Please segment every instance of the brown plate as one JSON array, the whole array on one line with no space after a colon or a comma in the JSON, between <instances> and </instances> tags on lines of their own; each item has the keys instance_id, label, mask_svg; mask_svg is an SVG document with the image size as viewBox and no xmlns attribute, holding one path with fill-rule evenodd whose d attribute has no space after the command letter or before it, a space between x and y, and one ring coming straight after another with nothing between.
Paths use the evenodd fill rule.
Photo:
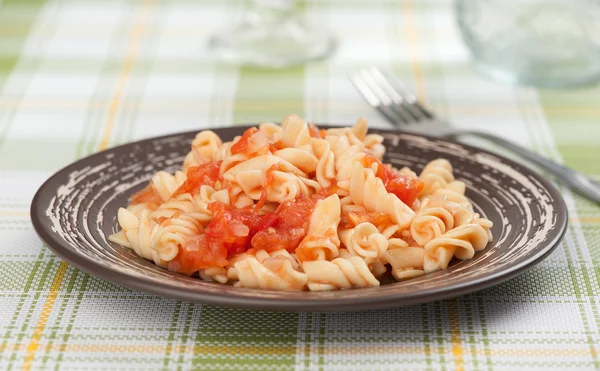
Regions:
<instances>
[{"instance_id":1,"label":"brown plate","mask_svg":"<svg viewBox=\"0 0 600 371\"><path fill-rule=\"evenodd\" d=\"M538 263L557 247L567 227L567 211L564 201L553 185L530 170L514 162L480 149L450 141L400 132L372 129L371 132L384 135L387 148L385 161L398 167L409 166L418 172L430 160L445 156L453 164L456 176L467 184L467 195L472 201L477 211L493 221L494 241L470 260L454 262L448 269L406 281L389 283L379 287L328 292L286 292L240 288L209 282L173 273L139 257L130 250L107 241L107 236L117 231L117 209L127 204L130 195L145 186L152 175L159 170L174 171L179 168L196 132L189 132L150 139L115 147L80 160L59 171L44 183L35 195L31 208L32 222L39 236L54 253L80 269L103 279L135 289L183 300L239 308L291 311L307 311L360 310L409 305L447 298L483 289L514 277ZM233 127L213 130L227 141L242 133L247 127Z\"/></svg>"}]
</instances>

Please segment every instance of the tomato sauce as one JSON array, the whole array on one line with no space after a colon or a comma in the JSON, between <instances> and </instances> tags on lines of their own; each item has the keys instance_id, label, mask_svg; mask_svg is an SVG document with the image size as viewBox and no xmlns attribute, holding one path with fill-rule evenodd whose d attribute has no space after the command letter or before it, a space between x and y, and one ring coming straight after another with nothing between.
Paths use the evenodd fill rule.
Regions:
<instances>
[{"instance_id":1,"label":"tomato sauce","mask_svg":"<svg viewBox=\"0 0 600 371\"><path fill-rule=\"evenodd\" d=\"M362 223L366 222L370 223L374 225L380 229L384 229L394 224L389 215L382 213L378 212L358 211L343 211L341 217L339 227L343 229L347 229L352 228Z\"/></svg>"},{"instance_id":2,"label":"tomato sauce","mask_svg":"<svg viewBox=\"0 0 600 371\"><path fill-rule=\"evenodd\" d=\"M326 130L321 130L314 124L310 124L308 128L309 128L309 132L311 137L323 139L326 135Z\"/></svg>"},{"instance_id":3,"label":"tomato sauce","mask_svg":"<svg viewBox=\"0 0 600 371\"><path fill-rule=\"evenodd\" d=\"M306 196L296 200L286 201L279 206L275 213L259 216L251 208L233 209L222 203L217 202L209 204L209 209L213 215L213 219L208 225L203 234L190 238L180 250L176 258L169 263L169 269L185 274L192 274L200 269L211 267L221 267L227 265L227 259L244 252L251 248L263 249L269 252L281 249L292 251L298 246L306 234L310 214L314 206L314 202Z\"/></svg>"},{"instance_id":4,"label":"tomato sauce","mask_svg":"<svg viewBox=\"0 0 600 371\"><path fill-rule=\"evenodd\" d=\"M192 275L200 269L211 267L224 267L227 263L226 256L218 244L210 243L206 234L202 234L189 239L186 243L184 247L180 246L178 254L173 260L168 263L168 269L177 272L188 275Z\"/></svg>"},{"instance_id":5,"label":"tomato sauce","mask_svg":"<svg viewBox=\"0 0 600 371\"><path fill-rule=\"evenodd\" d=\"M317 260L319 257L319 252L323 251L326 259L330 260L329 259L333 258L329 249L322 248L322 249L308 247L305 245L299 247L295 250L297 257L300 262L311 261ZM337 230L329 229L325 232L325 236L316 236L312 235L307 237L304 241L304 243L310 244L308 243L321 240L324 238L334 238L337 234Z\"/></svg>"},{"instance_id":6,"label":"tomato sauce","mask_svg":"<svg viewBox=\"0 0 600 371\"><path fill-rule=\"evenodd\" d=\"M311 213L316 203L308 197L302 196L294 200L284 201L278 208L275 213L278 218L277 223L270 223L269 227L258 232L253 237L251 243L254 248L259 249L263 249L270 252L276 250L285 249L292 252L296 249L306 234Z\"/></svg>"},{"instance_id":7,"label":"tomato sauce","mask_svg":"<svg viewBox=\"0 0 600 371\"><path fill-rule=\"evenodd\" d=\"M272 185L275 180L274 176L274 171L280 170L279 164L274 164L268 168L265 172L264 179L262 183L262 188L261 195L255 207L255 211L258 212L264 205L266 201L267 193L268 188Z\"/></svg>"},{"instance_id":8,"label":"tomato sauce","mask_svg":"<svg viewBox=\"0 0 600 371\"><path fill-rule=\"evenodd\" d=\"M201 165L188 168L186 181L175 191L171 197L175 197L181 194L189 193L193 196L196 196L200 191L200 187L203 185L208 185L212 187L220 178L220 168L222 161L214 161L201 164Z\"/></svg>"},{"instance_id":9,"label":"tomato sauce","mask_svg":"<svg viewBox=\"0 0 600 371\"><path fill-rule=\"evenodd\" d=\"M227 258L243 252L248 249L250 245L251 233L259 228L262 217L258 216L250 209L230 209L228 205L216 201L208 206L213 215L213 219L208 225L203 234L190 238L180 250L178 256L169 264L169 268L181 273L190 274L204 268L225 266L228 262Z\"/></svg>"},{"instance_id":10,"label":"tomato sauce","mask_svg":"<svg viewBox=\"0 0 600 371\"><path fill-rule=\"evenodd\" d=\"M246 152L249 143L248 143L251 136L258 132L258 129L255 127L251 127L245 131L239 141L232 146L231 149L231 153L232 155L244 152Z\"/></svg>"},{"instance_id":11,"label":"tomato sauce","mask_svg":"<svg viewBox=\"0 0 600 371\"><path fill-rule=\"evenodd\" d=\"M151 183L143 189L133 194L130 199L130 204L133 205L144 203L160 205L163 201L155 187Z\"/></svg>"},{"instance_id":12,"label":"tomato sauce","mask_svg":"<svg viewBox=\"0 0 600 371\"><path fill-rule=\"evenodd\" d=\"M402 175L393 170L390 166L384 164L374 156L367 154L361 160L362 165L365 167L371 167L372 164L376 163L378 164L378 168L376 176L382 180L387 191L394 194L407 205L411 206L416 199L419 193L424 188L424 184L420 179Z\"/></svg>"},{"instance_id":13,"label":"tomato sauce","mask_svg":"<svg viewBox=\"0 0 600 371\"><path fill-rule=\"evenodd\" d=\"M339 189L337 185L334 183L329 187L325 188L321 188L318 192L314 193L311 197L315 202L319 200L324 199L332 195L337 193L338 189Z\"/></svg>"},{"instance_id":14,"label":"tomato sauce","mask_svg":"<svg viewBox=\"0 0 600 371\"><path fill-rule=\"evenodd\" d=\"M275 152L284 148L285 148L282 142L280 141L276 141L276 142L269 144L269 150L274 153Z\"/></svg>"}]
</instances>

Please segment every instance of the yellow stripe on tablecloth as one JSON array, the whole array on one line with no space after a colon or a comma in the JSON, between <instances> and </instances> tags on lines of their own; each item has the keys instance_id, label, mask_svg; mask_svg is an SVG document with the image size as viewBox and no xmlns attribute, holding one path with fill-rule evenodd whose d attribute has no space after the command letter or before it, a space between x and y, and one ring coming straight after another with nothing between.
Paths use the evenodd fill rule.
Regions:
<instances>
[{"instance_id":1,"label":"yellow stripe on tablecloth","mask_svg":"<svg viewBox=\"0 0 600 371\"><path fill-rule=\"evenodd\" d=\"M452 299L448 302L449 310L449 315L451 335L452 351L454 358L455 370L464 370L463 350L462 345L461 335L460 328L460 323L458 315L457 306L457 299Z\"/></svg>"},{"instance_id":2,"label":"yellow stripe on tablecloth","mask_svg":"<svg viewBox=\"0 0 600 371\"><path fill-rule=\"evenodd\" d=\"M6 210L0 210L0 217L29 217L30 213L27 211Z\"/></svg>"},{"instance_id":3,"label":"yellow stripe on tablecloth","mask_svg":"<svg viewBox=\"0 0 600 371\"><path fill-rule=\"evenodd\" d=\"M570 218L569 220L570 222L589 223L600 223L600 217L579 217L577 218Z\"/></svg>"},{"instance_id":4,"label":"yellow stripe on tablecloth","mask_svg":"<svg viewBox=\"0 0 600 371\"><path fill-rule=\"evenodd\" d=\"M39 346L39 342L41 338L47 322L55 302L67 269L69 265L62 260L51 284L50 292L45 302L39 319L29 344L26 349L27 353L24 362L23 370L30 370L37 350Z\"/></svg>"},{"instance_id":5,"label":"yellow stripe on tablecloth","mask_svg":"<svg viewBox=\"0 0 600 371\"><path fill-rule=\"evenodd\" d=\"M130 38L130 47L127 52L122 71L114 94L110 102L108 116L105 131L100 146L100 150L106 149L110 141L110 137L115 124L115 120L128 79L135 65L140 46L140 42L144 33L147 29L150 10L155 1L152 0L144 2L139 18L132 30L132 34Z\"/></svg>"},{"instance_id":6,"label":"yellow stripe on tablecloth","mask_svg":"<svg viewBox=\"0 0 600 371\"><path fill-rule=\"evenodd\" d=\"M293 346L272 347L272 345L258 346L232 345L200 345L172 346L172 353L179 354L196 353L194 354L237 355L285 355L294 354L297 349ZM37 342L37 348L49 352L53 352L110 353L164 354L168 346L152 344L147 345L115 344L54 344L50 345ZM324 355L329 356L342 355L367 355L400 354L413 355L424 354L423 346L389 345L375 347L367 345L342 345L332 344L324 347ZM486 350L477 348L473 349L475 356L522 357L563 357L570 356L587 357L591 356L591 351L587 346L583 348L548 349L542 348L524 349L496 349ZM9 351L22 351L26 349L26 344L7 344L4 346L0 345L0 352ZM442 349L432 348L430 353L438 355L442 354L447 355L455 353L453 348L447 347ZM600 346L594 350L600 353Z\"/></svg>"},{"instance_id":7,"label":"yellow stripe on tablecloth","mask_svg":"<svg viewBox=\"0 0 600 371\"><path fill-rule=\"evenodd\" d=\"M419 36L416 27L416 23L414 13L414 0L403 2L404 13L406 16L406 26L405 33L410 51L410 59L416 82L417 96L420 101L425 101L425 93L422 68L419 62L420 55L419 40Z\"/></svg>"},{"instance_id":8,"label":"yellow stripe on tablecloth","mask_svg":"<svg viewBox=\"0 0 600 371\"><path fill-rule=\"evenodd\" d=\"M257 346L253 345L247 346L243 345L239 346L229 345L196 345L184 346L162 345L134 345L112 344L58 344L46 345L37 343L36 348L45 350L47 352L56 352L60 351L64 352L99 353L109 353L164 354L170 346L172 353L181 354L186 354L190 353L199 354L230 355L288 355L295 354L296 350L296 346L287 346L275 347L271 345ZM21 351L26 347L22 344L8 344L5 346L0 346L0 352L8 350L15 351Z\"/></svg>"},{"instance_id":9,"label":"yellow stripe on tablecloth","mask_svg":"<svg viewBox=\"0 0 600 371\"><path fill-rule=\"evenodd\" d=\"M134 24L130 38L128 51L119 80L117 87L109 106L109 111L105 131L99 149L104 150L108 145L113 128L120 101L123 94L126 82L135 64L136 57L139 50L139 44L142 38L143 33L147 27L148 19L151 7L156 2L153 0L143 2L139 15ZM33 335L27 347L27 352L24 363L23 370L30 370L44 330L49 317L51 313L66 272L68 265L65 261L61 262L53 280L49 294L44 304L41 315L37 324Z\"/></svg>"},{"instance_id":10,"label":"yellow stripe on tablecloth","mask_svg":"<svg viewBox=\"0 0 600 371\"><path fill-rule=\"evenodd\" d=\"M7 109L13 109L18 107L22 109L46 109L50 108L63 109L101 108L105 107L105 103L101 101L69 99L50 97L49 99L39 100L30 99L21 101L8 98L0 99L0 108ZM196 99L186 101L181 99L170 101L149 98L144 100L144 106L150 109L175 110L198 108L205 108L211 105L217 108L227 108L230 103L213 103L208 100ZM456 115L473 115L478 114L487 115L507 113L507 108L515 105L511 102L505 103L500 102L493 105L459 105L462 103L453 103L452 111ZM279 100L275 102L261 103L257 102L247 103L241 102L236 104L242 109L261 111L275 109L297 108L297 101ZM545 110L552 114L561 115L576 114L579 118L583 115L595 117L600 114L600 108L592 107L583 107L562 105L562 107L554 107ZM359 110L355 104L348 103L348 99L338 101L332 100L328 104L332 109L341 110ZM139 104L132 103L120 109L135 110L139 109ZM527 105L522 108L528 109Z\"/></svg>"}]
</instances>

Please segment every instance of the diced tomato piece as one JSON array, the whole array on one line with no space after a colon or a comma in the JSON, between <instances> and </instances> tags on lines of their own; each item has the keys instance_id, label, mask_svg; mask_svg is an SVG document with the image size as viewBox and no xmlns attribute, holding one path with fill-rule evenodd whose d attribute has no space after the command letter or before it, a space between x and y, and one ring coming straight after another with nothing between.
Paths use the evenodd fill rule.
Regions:
<instances>
[{"instance_id":1,"label":"diced tomato piece","mask_svg":"<svg viewBox=\"0 0 600 371\"><path fill-rule=\"evenodd\" d=\"M311 198L315 202L319 200L324 199L332 195L337 193L338 189L338 187L336 184L332 184L331 186L327 188L323 188L317 192L312 195Z\"/></svg>"},{"instance_id":2,"label":"diced tomato piece","mask_svg":"<svg viewBox=\"0 0 600 371\"><path fill-rule=\"evenodd\" d=\"M279 223L280 219L279 215L273 214L265 214L259 222L255 225L253 227L250 233L253 236L257 233L268 229L274 227Z\"/></svg>"},{"instance_id":3,"label":"diced tomato piece","mask_svg":"<svg viewBox=\"0 0 600 371\"><path fill-rule=\"evenodd\" d=\"M311 137L323 139L326 135L326 130L322 129L320 129L314 124L310 124L309 127L309 132Z\"/></svg>"},{"instance_id":4,"label":"diced tomato piece","mask_svg":"<svg viewBox=\"0 0 600 371\"><path fill-rule=\"evenodd\" d=\"M206 228L205 233L210 241L221 241L230 256L243 252L250 247L250 241L252 237L250 233L254 226L260 222L261 217L255 214L253 210L249 209L230 209L222 203L217 202L209 205L209 209L213 214L213 219ZM246 234L236 233L236 230L241 230L247 228Z\"/></svg>"},{"instance_id":5,"label":"diced tomato piece","mask_svg":"<svg viewBox=\"0 0 600 371\"><path fill-rule=\"evenodd\" d=\"M156 221L156 223L160 225L161 224L165 221L171 218L168 217L163 216L159 217Z\"/></svg>"},{"instance_id":6,"label":"diced tomato piece","mask_svg":"<svg viewBox=\"0 0 600 371\"><path fill-rule=\"evenodd\" d=\"M202 234L188 240L185 247L179 246L178 256L168 263L168 269L187 275L191 275L201 269L211 267L221 267L227 264L226 256L228 252L218 244L210 242L206 235Z\"/></svg>"},{"instance_id":7,"label":"diced tomato piece","mask_svg":"<svg viewBox=\"0 0 600 371\"><path fill-rule=\"evenodd\" d=\"M269 145L269 149L271 152L275 152L284 148L284 146L282 142L280 140Z\"/></svg>"},{"instance_id":8,"label":"diced tomato piece","mask_svg":"<svg viewBox=\"0 0 600 371\"><path fill-rule=\"evenodd\" d=\"M373 156L369 154L367 154L361 158L360 161L364 168L372 168L370 167L374 164L378 164L378 169L376 175L376 176L380 178L385 182L388 174L386 173L382 163L380 160Z\"/></svg>"},{"instance_id":9,"label":"diced tomato piece","mask_svg":"<svg viewBox=\"0 0 600 371\"><path fill-rule=\"evenodd\" d=\"M271 251L285 249L291 252L296 249L306 234L311 213L316 202L305 196L301 196L300 198L283 202L278 208L274 214L279 217L278 222L263 230L256 233L253 237L251 243L253 248Z\"/></svg>"},{"instance_id":10,"label":"diced tomato piece","mask_svg":"<svg viewBox=\"0 0 600 371\"><path fill-rule=\"evenodd\" d=\"M190 193L194 196L198 194L202 185L206 185L213 186L220 177L220 168L222 161L214 161L201 164L201 165L188 168L186 181L173 193L172 197L175 197L181 194Z\"/></svg>"},{"instance_id":11,"label":"diced tomato piece","mask_svg":"<svg viewBox=\"0 0 600 371\"><path fill-rule=\"evenodd\" d=\"M231 149L231 154L235 154L247 151L249 138L259 130L255 127L251 127L245 131L239 141L232 146Z\"/></svg>"},{"instance_id":12,"label":"diced tomato piece","mask_svg":"<svg viewBox=\"0 0 600 371\"><path fill-rule=\"evenodd\" d=\"M148 186L137 192L132 195L130 199L130 204L133 205L142 203L159 204L163 203L163 201L155 187L150 183Z\"/></svg>"},{"instance_id":13,"label":"diced tomato piece","mask_svg":"<svg viewBox=\"0 0 600 371\"><path fill-rule=\"evenodd\" d=\"M339 227L345 229L352 228L356 226L361 223L368 222L376 226L381 228L385 228L392 225L393 223L389 215L382 213L377 212L355 211L343 211L341 217Z\"/></svg>"},{"instance_id":14,"label":"diced tomato piece","mask_svg":"<svg viewBox=\"0 0 600 371\"><path fill-rule=\"evenodd\" d=\"M374 156L367 154L361 160L362 165L365 167L371 167L372 164L376 163L378 164L378 168L376 176L382 180L387 191L396 195L401 201L410 206L413 204L424 185L424 183L419 179L402 175L393 170L390 166L384 164Z\"/></svg>"},{"instance_id":15,"label":"diced tomato piece","mask_svg":"<svg viewBox=\"0 0 600 371\"><path fill-rule=\"evenodd\" d=\"M390 192L395 194L401 200L406 204L410 206L414 203L418 195L423 188L424 184L421 180L414 178L397 174L397 176L389 180L389 181L386 185L386 189Z\"/></svg>"},{"instance_id":16,"label":"diced tomato piece","mask_svg":"<svg viewBox=\"0 0 600 371\"><path fill-rule=\"evenodd\" d=\"M309 132L311 137L318 138L325 138L326 132L326 130L321 130L314 124L310 124L309 127Z\"/></svg>"}]
</instances>

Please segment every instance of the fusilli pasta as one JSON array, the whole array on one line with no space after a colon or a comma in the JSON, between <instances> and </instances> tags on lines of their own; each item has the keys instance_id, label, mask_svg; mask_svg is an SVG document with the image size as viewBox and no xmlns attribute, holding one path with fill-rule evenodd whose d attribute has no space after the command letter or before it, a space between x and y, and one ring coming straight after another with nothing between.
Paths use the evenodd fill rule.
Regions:
<instances>
[{"instance_id":1,"label":"fusilli pasta","mask_svg":"<svg viewBox=\"0 0 600 371\"><path fill-rule=\"evenodd\" d=\"M452 259L471 259L491 241L492 222L476 213L465 193L468 184L455 179L452 166L445 158L428 162L419 175L407 167L397 170L382 162L385 151L382 135L368 134L367 121L360 118L353 127L322 130L291 114L281 124L263 123L224 143L214 131L206 130L197 134L183 163L183 170L172 174L160 171L153 176L147 187L132 196L128 206L118 210L117 220L121 230L109 236L109 240L130 249L139 256L176 272L243 288L278 290L305 290L320 291L378 286L382 275L388 272L399 281L448 267Z\"/></svg>"}]
</instances>

